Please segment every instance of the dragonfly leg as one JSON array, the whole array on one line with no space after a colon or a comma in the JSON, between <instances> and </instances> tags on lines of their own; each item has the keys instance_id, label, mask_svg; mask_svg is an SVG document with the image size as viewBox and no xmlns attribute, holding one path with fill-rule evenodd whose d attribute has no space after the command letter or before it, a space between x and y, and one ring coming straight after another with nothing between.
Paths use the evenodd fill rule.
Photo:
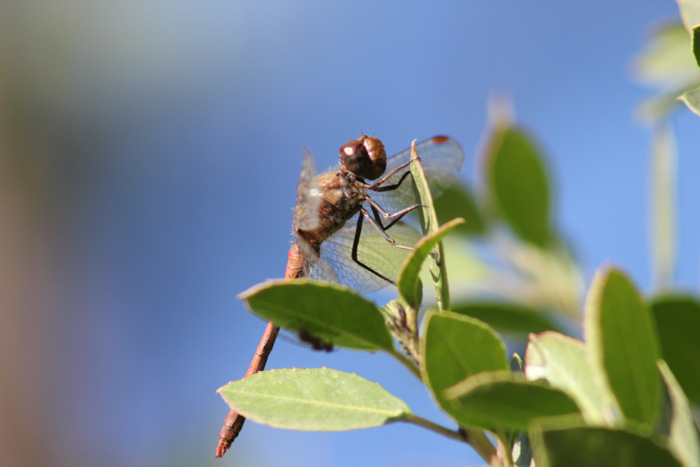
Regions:
<instances>
[{"instance_id":1,"label":"dragonfly leg","mask_svg":"<svg viewBox=\"0 0 700 467\"><path fill-rule=\"evenodd\" d=\"M373 269L369 266L361 262L358 257L358 247L361 235L363 221L364 217L370 215L363 209L365 215L358 216L358 219L354 237L351 255L353 261L363 268L374 274L382 279L395 286L396 284L395 282L378 272Z\"/></svg>"},{"instance_id":2,"label":"dragonfly leg","mask_svg":"<svg viewBox=\"0 0 700 467\"><path fill-rule=\"evenodd\" d=\"M396 247L402 249L412 251L415 249L411 246L403 245L398 243L386 233L384 228L376 221L372 217L366 209L360 208L361 215L359 218L365 217L368 221L382 236L387 242ZM356 232L356 241L360 241ZM362 222L358 220L358 225Z\"/></svg>"},{"instance_id":3,"label":"dragonfly leg","mask_svg":"<svg viewBox=\"0 0 700 467\"><path fill-rule=\"evenodd\" d=\"M383 230L387 230L397 222L404 216L415 209L426 206L418 204L413 205L391 214L387 213L379 204L370 197L366 198L372 209L374 216L374 218ZM384 226L379 215L385 219L391 221L388 225Z\"/></svg>"},{"instance_id":4,"label":"dragonfly leg","mask_svg":"<svg viewBox=\"0 0 700 467\"><path fill-rule=\"evenodd\" d=\"M410 175L410 171L407 170L401 177L397 183L391 185L383 186L377 186L377 182L372 184L366 188L375 191L382 192L395 190L399 188L406 178ZM390 175L394 175L397 171L395 170L391 172L390 171ZM403 169L405 167L399 167L399 169Z\"/></svg>"},{"instance_id":5,"label":"dragonfly leg","mask_svg":"<svg viewBox=\"0 0 700 467\"><path fill-rule=\"evenodd\" d=\"M401 179L396 184L383 187L379 185L381 185L394 175L407 167L411 164L412 160L410 160L400 165L371 184L366 186L366 188L376 191L389 191L397 189L402 183L406 178L410 172L408 171L402 175Z\"/></svg>"}]
</instances>

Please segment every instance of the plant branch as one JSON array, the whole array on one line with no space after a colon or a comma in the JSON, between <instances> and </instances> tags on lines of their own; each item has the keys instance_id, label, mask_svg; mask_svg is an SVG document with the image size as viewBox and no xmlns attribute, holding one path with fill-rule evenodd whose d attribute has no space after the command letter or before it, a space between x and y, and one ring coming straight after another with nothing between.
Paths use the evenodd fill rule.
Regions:
<instances>
[{"instance_id":1,"label":"plant branch","mask_svg":"<svg viewBox=\"0 0 700 467\"><path fill-rule=\"evenodd\" d=\"M462 442L466 442L465 438L459 430L452 430L421 417L414 414L411 414L402 420L414 424L437 433L449 438Z\"/></svg>"},{"instance_id":2,"label":"plant branch","mask_svg":"<svg viewBox=\"0 0 700 467\"><path fill-rule=\"evenodd\" d=\"M470 444L475 451L487 462L489 466L496 466L500 465L498 458L498 454L496 449L486 435L481 431L471 429L462 427L461 432L463 435L463 439L466 443Z\"/></svg>"},{"instance_id":3,"label":"plant branch","mask_svg":"<svg viewBox=\"0 0 700 467\"><path fill-rule=\"evenodd\" d=\"M409 414L404 420L452 439L469 444L489 465L497 465L497 450L483 432L465 428L458 430L452 430L437 424L414 414Z\"/></svg>"}]
</instances>

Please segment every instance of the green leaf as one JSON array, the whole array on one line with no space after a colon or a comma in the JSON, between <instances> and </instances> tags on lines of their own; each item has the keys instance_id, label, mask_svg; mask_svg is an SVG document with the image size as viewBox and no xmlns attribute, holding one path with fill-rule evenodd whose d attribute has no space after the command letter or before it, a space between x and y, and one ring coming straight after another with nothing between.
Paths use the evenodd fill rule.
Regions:
<instances>
[{"instance_id":1,"label":"green leaf","mask_svg":"<svg viewBox=\"0 0 700 467\"><path fill-rule=\"evenodd\" d=\"M686 467L700 467L700 441L691 410L687 399L674 375L671 371L666 362L659 360L658 365L666 386L669 395L672 412L670 427L669 446L679 459L681 459Z\"/></svg>"},{"instance_id":2,"label":"green leaf","mask_svg":"<svg viewBox=\"0 0 700 467\"><path fill-rule=\"evenodd\" d=\"M239 296L255 314L284 328L296 331L303 331L324 342L343 347L361 350L385 350L393 353L393 342L386 328L381 314L374 304L345 288L335 285L299 279L292 281L273 280L257 285L243 292Z\"/></svg>"},{"instance_id":3,"label":"green leaf","mask_svg":"<svg viewBox=\"0 0 700 467\"><path fill-rule=\"evenodd\" d=\"M666 124L661 126L654 132L652 148L652 166L651 211L652 217L650 229L652 233L652 250L654 281L656 288L667 289L672 286L676 260L676 157L675 138L670 125Z\"/></svg>"},{"instance_id":4,"label":"green leaf","mask_svg":"<svg viewBox=\"0 0 700 467\"><path fill-rule=\"evenodd\" d=\"M435 232L439 226L434 208L434 204L425 173L420 162L419 155L417 153L414 140L411 145L411 163L410 168L412 177L414 181L414 186L416 193L418 199L423 206L423 208L419 210L421 225L424 234Z\"/></svg>"},{"instance_id":5,"label":"green leaf","mask_svg":"<svg viewBox=\"0 0 700 467\"><path fill-rule=\"evenodd\" d=\"M700 402L700 351L700 339L698 335L700 328L700 302L695 298L684 296L666 296L654 300L651 304L651 309L655 319L663 356L689 399L695 403Z\"/></svg>"},{"instance_id":6,"label":"green leaf","mask_svg":"<svg viewBox=\"0 0 700 467\"><path fill-rule=\"evenodd\" d=\"M411 144L411 162L410 170L414 183L414 187L418 198L423 207L419 210L421 223L424 235L431 237L438 234L440 228L434 206L432 195L416 149L415 140ZM443 248L439 240L433 242L431 248L436 247L433 252L430 270L435 288L438 307L442 310L449 308L449 286L447 279ZM416 245L413 257L404 263L403 271L404 273L408 264L414 263L414 258L423 254L421 253L415 254L420 245ZM412 298L418 285L414 284L404 284L405 287L409 287ZM409 274L412 278L407 282L414 282L413 276L417 279L417 275ZM407 289L403 289L398 285L400 292L405 293ZM414 302L407 298L408 303L417 306ZM424 256L420 261L419 268L425 258ZM403 272L399 281L403 280ZM432 240L425 240L426 243Z\"/></svg>"},{"instance_id":7,"label":"green leaf","mask_svg":"<svg viewBox=\"0 0 700 467\"><path fill-rule=\"evenodd\" d=\"M485 234L487 228L483 217L472 192L465 184L455 183L444 192L440 197L436 199L434 204L439 223L443 224L455 218L463 218L467 222L457 227L456 232L468 235L481 235Z\"/></svg>"},{"instance_id":8,"label":"green leaf","mask_svg":"<svg viewBox=\"0 0 700 467\"><path fill-rule=\"evenodd\" d=\"M403 401L392 395L380 386L357 375L326 368L309 369L286 369L265 371L226 385L217 391L233 410L252 420L278 428L306 431L343 431L375 427L396 421L411 414L410 409Z\"/></svg>"},{"instance_id":9,"label":"green leaf","mask_svg":"<svg viewBox=\"0 0 700 467\"><path fill-rule=\"evenodd\" d=\"M700 3L696 0L677 0L679 7L682 20L688 31L690 31L696 26L700 24Z\"/></svg>"},{"instance_id":10,"label":"green leaf","mask_svg":"<svg viewBox=\"0 0 700 467\"><path fill-rule=\"evenodd\" d=\"M444 225L434 232L426 235L415 245L413 250L408 258L404 261L397 285L399 292L409 305L419 308L422 297L422 289L420 289L420 280L419 275L423 263L430 253L440 241L450 230L464 222L464 219L454 219Z\"/></svg>"},{"instance_id":11,"label":"green leaf","mask_svg":"<svg viewBox=\"0 0 700 467\"><path fill-rule=\"evenodd\" d=\"M700 87L687 91L678 98L683 101L691 111L700 116Z\"/></svg>"},{"instance_id":12,"label":"green leaf","mask_svg":"<svg viewBox=\"0 0 700 467\"><path fill-rule=\"evenodd\" d=\"M679 23L675 23L657 28L652 38L637 58L635 64L635 73L641 80L660 88L660 95L649 99L639 107L638 114L643 121L654 124L663 121L677 108L678 96L700 84L700 71L688 44L689 39L688 30Z\"/></svg>"},{"instance_id":13,"label":"green leaf","mask_svg":"<svg viewBox=\"0 0 700 467\"><path fill-rule=\"evenodd\" d=\"M523 304L499 302L466 302L452 307L453 312L476 318L488 324L501 333L515 333L522 334L543 332L549 330L558 330L562 329L546 316L544 312Z\"/></svg>"},{"instance_id":14,"label":"green leaf","mask_svg":"<svg viewBox=\"0 0 700 467\"><path fill-rule=\"evenodd\" d=\"M541 432L535 432L533 442L536 463L537 467L589 467L594 466L627 467L658 466L669 467L682 466L669 451L658 445L648 438L638 433L609 428L580 426L571 428L555 429L546 429Z\"/></svg>"},{"instance_id":15,"label":"green leaf","mask_svg":"<svg viewBox=\"0 0 700 467\"><path fill-rule=\"evenodd\" d=\"M586 350L583 342L554 332L546 332L539 335L530 334L530 339L525 355L525 374L529 380L544 378L554 387L563 390L573 398L581 409L584 418L587 422L597 424L608 423L613 420L613 411L614 399L608 388L603 385L596 384L586 356Z\"/></svg>"},{"instance_id":16,"label":"green leaf","mask_svg":"<svg viewBox=\"0 0 700 467\"><path fill-rule=\"evenodd\" d=\"M688 31L679 23L673 23L657 28L654 32L653 36L635 61L635 74L642 80L651 84L663 85L666 89L675 88L689 81L690 77L697 76L697 66L690 50Z\"/></svg>"},{"instance_id":17,"label":"green leaf","mask_svg":"<svg viewBox=\"0 0 700 467\"><path fill-rule=\"evenodd\" d=\"M443 391L470 376L484 371L507 370L509 366L504 344L489 326L475 319L448 312L438 313L429 311L423 319L420 344L420 354L423 358L421 369L423 379L440 405L449 412L453 405L445 402Z\"/></svg>"},{"instance_id":18,"label":"green leaf","mask_svg":"<svg viewBox=\"0 0 700 467\"><path fill-rule=\"evenodd\" d=\"M659 413L661 398L661 388L659 375L656 366L656 361L659 357L659 349L653 319L649 310L628 278L620 271L612 269L607 271L598 271L591 286L586 306L586 316L584 322L591 366L598 384L603 384L607 381L618 402L622 414L630 419L653 425Z\"/></svg>"},{"instance_id":19,"label":"green leaf","mask_svg":"<svg viewBox=\"0 0 700 467\"><path fill-rule=\"evenodd\" d=\"M550 387L542 381L526 381L522 375L505 372L488 372L474 375L445 390L444 397L453 404L449 412L461 425L480 427L493 431L506 429L527 430L529 424L537 418L578 414L579 409L574 401L564 392Z\"/></svg>"},{"instance_id":20,"label":"green leaf","mask_svg":"<svg viewBox=\"0 0 700 467\"><path fill-rule=\"evenodd\" d=\"M524 240L542 247L546 246L552 239L550 212L550 187L544 164L539 150L524 131L515 127L496 126L487 146L485 164L490 194L499 214L504 218L514 233Z\"/></svg>"},{"instance_id":21,"label":"green leaf","mask_svg":"<svg viewBox=\"0 0 700 467\"><path fill-rule=\"evenodd\" d=\"M700 25L696 25L692 31L692 50L697 64L700 68Z\"/></svg>"}]
</instances>

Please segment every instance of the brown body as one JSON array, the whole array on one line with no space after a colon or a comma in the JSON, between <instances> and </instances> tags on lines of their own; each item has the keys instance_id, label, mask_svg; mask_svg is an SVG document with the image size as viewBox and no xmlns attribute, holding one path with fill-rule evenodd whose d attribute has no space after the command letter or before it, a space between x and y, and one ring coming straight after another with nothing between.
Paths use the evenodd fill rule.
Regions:
<instances>
[{"instance_id":1,"label":"brown body","mask_svg":"<svg viewBox=\"0 0 700 467\"><path fill-rule=\"evenodd\" d=\"M294 216L295 220L304 219L314 219L313 227L305 228L299 226L303 222L294 222L294 237L304 240L318 255L322 243L346 224L360 209L367 196L364 190L367 186L363 179L350 171L349 164L358 164L356 145L364 145L367 156L361 169L352 165L352 170L361 170L363 175L369 178L375 178L383 173L386 159L386 154L382 143L377 139L364 136L359 139L346 152L345 149L352 141L341 147L341 164L338 172L329 172L316 176L311 189L307 195L311 197L320 197L320 203L309 203L316 206L316 212L305 212L310 206L301 202L296 205ZM285 278L289 279L303 277L304 258L296 241L289 250L287 267Z\"/></svg>"},{"instance_id":2,"label":"brown body","mask_svg":"<svg viewBox=\"0 0 700 467\"><path fill-rule=\"evenodd\" d=\"M298 241L305 241L318 255L322 243L341 228L361 209L363 203L368 197L364 191L368 186L361 177L372 180L378 177L384 172L386 164L386 154L381 140L363 135L359 139L351 141L340 147L340 171L324 173L315 177L312 187L304 196L321 198L319 203L311 203L316 212L305 212L310 208L306 204L297 202L294 215L295 223L293 229L297 240L289 250L285 279L290 280L304 276L304 256L298 245ZM280 328L269 322L245 377L263 370ZM220 434L215 457L221 457L231 445L241 429L245 419L234 410L230 410ZM306 224L313 227L301 228L298 224L305 224L299 219L313 219ZM331 347L319 341L315 342L317 347L326 350ZM307 341L311 341L313 336L307 336Z\"/></svg>"},{"instance_id":3,"label":"brown body","mask_svg":"<svg viewBox=\"0 0 700 467\"><path fill-rule=\"evenodd\" d=\"M301 218L309 216L316 216L317 222L315 226L307 230L294 226L295 237L305 240L318 255L322 242L342 228L349 219L357 213L366 197L354 175L343 172L323 173L316 177L314 185L316 192L310 195L321 197L316 213L303 212L309 207L305 205L295 206L295 218ZM304 259L296 241L289 250L287 267L285 278L289 279L303 277L303 271Z\"/></svg>"},{"instance_id":4,"label":"brown body","mask_svg":"<svg viewBox=\"0 0 700 467\"><path fill-rule=\"evenodd\" d=\"M295 234L303 238L317 251L321 243L337 231L353 216L358 212L366 197L355 176L342 172L320 174L316 179L317 187L313 195L322 198L317 213L308 213L313 216L317 216L318 222L314 228L307 230L295 227ZM307 206L300 206L296 208L304 210ZM302 211L301 215L306 216Z\"/></svg>"}]
</instances>

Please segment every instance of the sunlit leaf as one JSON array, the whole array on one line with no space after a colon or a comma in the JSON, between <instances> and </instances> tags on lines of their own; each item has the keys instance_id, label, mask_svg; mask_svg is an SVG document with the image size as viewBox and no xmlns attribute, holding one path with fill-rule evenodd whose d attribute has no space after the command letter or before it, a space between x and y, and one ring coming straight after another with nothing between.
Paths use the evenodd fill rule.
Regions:
<instances>
[{"instance_id":1,"label":"sunlit leaf","mask_svg":"<svg viewBox=\"0 0 700 467\"><path fill-rule=\"evenodd\" d=\"M292 281L269 281L250 288L239 295L255 314L281 327L295 331L302 331L324 342L338 346L362 350L380 350L393 351L393 344L381 314L375 305L349 290L340 286L300 279Z\"/></svg>"},{"instance_id":2,"label":"sunlit leaf","mask_svg":"<svg viewBox=\"0 0 700 467\"><path fill-rule=\"evenodd\" d=\"M230 407L249 419L278 428L306 431L341 431L377 427L400 419L410 414L410 410L404 402L392 395L380 386L357 375L326 368L310 369L285 369L260 372L242 380L230 383L217 390Z\"/></svg>"},{"instance_id":3,"label":"sunlit leaf","mask_svg":"<svg viewBox=\"0 0 700 467\"><path fill-rule=\"evenodd\" d=\"M677 0L679 7L682 20L688 31L690 31L696 26L700 24L700 3L696 0Z\"/></svg>"},{"instance_id":4,"label":"sunlit leaf","mask_svg":"<svg viewBox=\"0 0 700 467\"><path fill-rule=\"evenodd\" d=\"M652 38L637 58L635 64L635 74L641 80L659 88L660 94L644 102L638 109L638 115L644 122L651 123L661 122L678 108L678 98L690 89L696 88L700 83L700 71L691 51L688 30L679 23L675 23L657 28Z\"/></svg>"},{"instance_id":5,"label":"sunlit leaf","mask_svg":"<svg viewBox=\"0 0 700 467\"><path fill-rule=\"evenodd\" d=\"M507 370L509 366L504 344L490 327L475 319L447 312L439 313L429 311L423 320L421 334L421 349L420 353L423 357L421 368L424 380L439 404L449 412L452 406L445 401L443 391L470 376L485 371Z\"/></svg>"},{"instance_id":6,"label":"sunlit leaf","mask_svg":"<svg viewBox=\"0 0 700 467\"><path fill-rule=\"evenodd\" d=\"M684 26L679 23L673 23L657 28L654 32L653 36L635 61L635 74L642 80L652 84L661 85L666 89L677 87L686 83L694 76L698 75L697 67L690 49L690 36Z\"/></svg>"},{"instance_id":7,"label":"sunlit leaf","mask_svg":"<svg viewBox=\"0 0 700 467\"><path fill-rule=\"evenodd\" d=\"M600 384L608 383L617 400L621 411L627 418L644 423L653 424L658 416L661 399L661 386L656 361L659 357L659 346L652 316L633 284L622 272L612 269L598 271L590 288L586 306L586 316L584 322L585 332L592 371Z\"/></svg>"},{"instance_id":8,"label":"sunlit leaf","mask_svg":"<svg viewBox=\"0 0 700 467\"><path fill-rule=\"evenodd\" d=\"M572 397L580 408L585 419L591 423L603 423L611 420L613 398L606 386L596 384L586 355L585 344L581 341L553 332L546 332L539 335L530 334L530 340L525 355L525 373L528 379L533 380L544 378L554 387L563 390Z\"/></svg>"},{"instance_id":9,"label":"sunlit leaf","mask_svg":"<svg viewBox=\"0 0 700 467\"><path fill-rule=\"evenodd\" d=\"M671 414L669 442L671 450L676 454L679 459L682 459L686 467L700 467L700 441L688 400L674 375L664 360L659 360L658 365L666 386L670 401L672 414Z\"/></svg>"},{"instance_id":10,"label":"sunlit leaf","mask_svg":"<svg viewBox=\"0 0 700 467\"><path fill-rule=\"evenodd\" d=\"M529 424L537 418L579 414L579 409L575 402L565 393L558 389L553 388L541 381L526 381L523 375L506 372L489 372L476 374L445 390L444 396L452 405L449 412L460 424L479 427L494 431L511 429L516 430L526 430Z\"/></svg>"}]
</instances>

